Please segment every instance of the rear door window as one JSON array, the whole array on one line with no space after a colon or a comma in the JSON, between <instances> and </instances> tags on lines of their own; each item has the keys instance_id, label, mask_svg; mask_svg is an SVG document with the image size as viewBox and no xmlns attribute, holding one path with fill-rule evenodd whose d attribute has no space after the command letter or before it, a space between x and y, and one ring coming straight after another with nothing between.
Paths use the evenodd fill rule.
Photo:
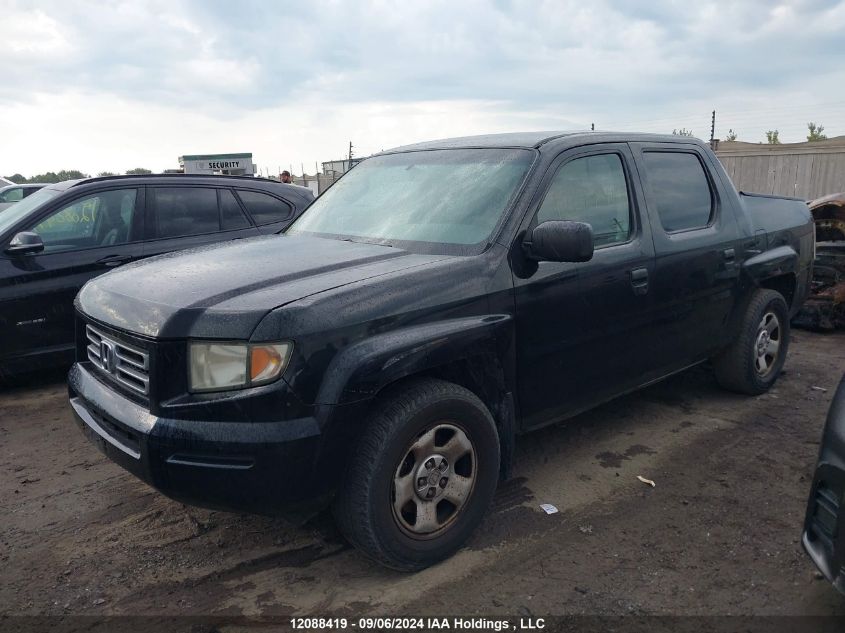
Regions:
<instances>
[{"instance_id":1,"label":"rear door window","mask_svg":"<svg viewBox=\"0 0 845 633\"><path fill-rule=\"evenodd\" d=\"M220 189L219 191L221 226L222 230L240 229L249 227L250 223L231 190L225 189Z\"/></svg>"},{"instance_id":2,"label":"rear door window","mask_svg":"<svg viewBox=\"0 0 845 633\"><path fill-rule=\"evenodd\" d=\"M217 190L213 188L191 187L154 187L153 192L153 205L157 238L168 238L216 232L220 231L220 215L218 207Z\"/></svg>"},{"instance_id":3,"label":"rear door window","mask_svg":"<svg viewBox=\"0 0 845 633\"><path fill-rule=\"evenodd\" d=\"M643 154L647 178L662 227L667 233L690 230L707 227L712 220L714 205L713 195L704 168L696 154L688 152L656 151L647 151Z\"/></svg>"},{"instance_id":4,"label":"rear door window","mask_svg":"<svg viewBox=\"0 0 845 633\"><path fill-rule=\"evenodd\" d=\"M292 214L292 207L285 202L268 194L254 191L238 190L238 195L249 213L257 225L261 225L284 221L290 218Z\"/></svg>"}]
</instances>

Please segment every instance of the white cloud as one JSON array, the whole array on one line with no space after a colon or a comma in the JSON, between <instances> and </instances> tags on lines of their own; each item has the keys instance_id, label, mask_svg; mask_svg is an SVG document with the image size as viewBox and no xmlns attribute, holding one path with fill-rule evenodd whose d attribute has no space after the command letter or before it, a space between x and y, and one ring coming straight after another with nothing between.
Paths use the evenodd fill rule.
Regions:
<instances>
[{"instance_id":1,"label":"white cloud","mask_svg":"<svg viewBox=\"0 0 845 633\"><path fill-rule=\"evenodd\" d=\"M7 62L16 63L37 60L50 60L71 54L74 50L69 37L58 21L39 10L31 10L11 13L0 18L0 41L6 52L3 56Z\"/></svg>"},{"instance_id":2,"label":"white cloud","mask_svg":"<svg viewBox=\"0 0 845 633\"><path fill-rule=\"evenodd\" d=\"M428 138L486 132L590 126L667 132L684 126L707 137L710 111L717 108L717 136L733 126L746 140L759 140L766 129L780 128L782 140L800 140L807 120L823 121L829 134L845 134L845 50L840 44L845 25L845 1L797 0L776 5L764 0L687 3L657 0L647 3L615 1L536 0L398 3L376 1L336 2L325 0L279 5L255 1L222 4L185 0L156 0L145 3L44 0L37 9L9 0L0 10L0 76L0 171L30 173L49 169L122 170L131 166L172 167L181 153L252 150L259 166L307 165L343 155L351 139L361 153Z\"/></svg>"},{"instance_id":3,"label":"white cloud","mask_svg":"<svg viewBox=\"0 0 845 633\"><path fill-rule=\"evenodd\" d=\"M292 166L297 174L303 164L307 172L313 173L316 162L344 157L351 139L356 155L366 155L398 145L429 139L497 131L516 131L539 126L530 113L507 111L502 103L467 100L407 103L379 102L349 104L339 108L335 102L312 102L251 111L221 119L195 108L145 104L111 96L71 93L59 94L36 94L32 105L0 105L0 121L18 120L33 108L43 114L41 125L34 128L12 128L6 131L4 146L15 147L16 151L0 153L0 173L32 173L71 168L94 174L104 170L121 172L140 165L157 171L177 167L179 155L204 153L253 152L256 165L272 174ZM559 127L573 127L578 123L558 118Z\"/></svg>"}]
</instances>

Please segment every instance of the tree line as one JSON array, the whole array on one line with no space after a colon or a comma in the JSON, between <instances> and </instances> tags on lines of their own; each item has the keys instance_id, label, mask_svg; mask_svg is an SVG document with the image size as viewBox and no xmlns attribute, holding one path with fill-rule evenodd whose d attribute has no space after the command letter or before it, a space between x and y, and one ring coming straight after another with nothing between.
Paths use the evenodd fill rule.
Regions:
<instances>
[{"instance_id":1,"label":"tree line","mask_svg":"<svg viewBox=\"0 0 845 633\"><path fill-rule=\"evenodd\" d=\"M825 140L828 138L824 131L824 126L813 122L807 123L808 133L806 139L809 142ZM766 140L765 144L781 144L779 137L779 131L776 129L765 131ZM680 136L695 136L692 131L685 128L673 129L672 134ZM730 128L725 137L724 141L738 141L738 133Z\"/></svg>"},{"instance_id":2,"label":"tree line","mask_svg":"<svg viewBox=\"0 0 845 633\"><path fill-rule=\"evenodd\" d=\"M67 180L72 180L92 177L90 175L77 170L61 170L57 172L50 171L42 174L38 174L28 178L18 173L8 177L9 180L17 184L36 183L55 183ZM123 175L144 175L154 173L150 170L145 168L138 167L126 171ZM104 171L97 174L98 177L102 177L115 176L120 174L114 172Z\"/></svg>"}]
</instances>

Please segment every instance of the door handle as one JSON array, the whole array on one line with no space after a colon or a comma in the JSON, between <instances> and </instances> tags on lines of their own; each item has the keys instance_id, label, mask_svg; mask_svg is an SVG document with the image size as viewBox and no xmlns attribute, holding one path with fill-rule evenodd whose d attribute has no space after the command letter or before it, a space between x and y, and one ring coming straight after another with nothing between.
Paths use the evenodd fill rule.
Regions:
<instances>
[{"instance_id":1,"label":"door handle","mask_svg":"<svg viewBox=\"0 0 845 633\"><path fill-rule=\"evenodd\" d=\"M645 268L639 268L629 271L632 287L636 295L645 295L648 291L648 270Z\"/></svg>"},{"instance_id":2,"label":"door handle","mask_svg":"<svg viewBox=\"0 0 845 633\"><path fill-rule=\"evenodd\" d=\"M105 266L112 267L118 266L131 260L131 257L126 255L112 255L101 258L97 263Z\"/></svg>"},{"instance_id":3,"label":"door handle","mask_svg":"<svg viewBox=\"0 0 845 633\"><path fill-rule=\"evenodd\" d=\"M729 248L722 251L723 256L724 260L724 266L725 272L730 274L734 274L736 270L736 258L735 249Z\"/></svg>"}]
</instances>

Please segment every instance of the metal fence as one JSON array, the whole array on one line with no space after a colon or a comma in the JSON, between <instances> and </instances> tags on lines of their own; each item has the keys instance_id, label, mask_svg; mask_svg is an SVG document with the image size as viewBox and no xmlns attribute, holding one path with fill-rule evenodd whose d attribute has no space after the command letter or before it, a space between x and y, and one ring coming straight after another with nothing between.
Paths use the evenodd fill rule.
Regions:
<instances>
[{"instance_id":1,"label":"metal fence","mask_svg":"<svg viewBox=\"0 0 845 633\"><path fill-rule=\"evenodd\" d=\"M736 187L741 191L798 197L809 200L845 190L845 136L820 142L772 145L744 143L720 143L716 153Z\"/></svg>"}]
</instances>

